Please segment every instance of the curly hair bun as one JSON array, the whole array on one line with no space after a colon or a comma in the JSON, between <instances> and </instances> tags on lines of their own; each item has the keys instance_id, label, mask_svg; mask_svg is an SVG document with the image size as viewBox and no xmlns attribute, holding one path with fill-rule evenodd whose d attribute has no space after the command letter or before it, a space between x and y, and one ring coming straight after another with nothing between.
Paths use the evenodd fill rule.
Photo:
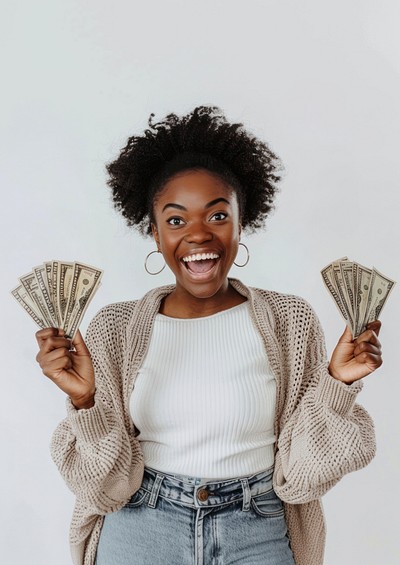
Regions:
<instances>
[{"instance_id":1,"label":"curly hair bun","mask_svg":"<svg viewBox=\"0 0 400 565\"><path fill-rule=\"evenodd\" d=\"M237 192L241 215L241 222L244 229L253 231L263 226L270 211L280 178L278 172L282 169L280 160L266 144L247 132L240 123L229 123L221 109L215 106L199 106L187 115L180 117L173 113L167 115L165 119L158 122L153 122L154 114L149 117L148 126L143 135L130 137L117 159L105 165L109 176L107 183L112 190L113 200L117 209L121 211L129 226L136 227L143 235L151 233L152 212L154 196L173 175L183 170L196 169L206 169L219 176Z\"/></svg>"}]
</instances>

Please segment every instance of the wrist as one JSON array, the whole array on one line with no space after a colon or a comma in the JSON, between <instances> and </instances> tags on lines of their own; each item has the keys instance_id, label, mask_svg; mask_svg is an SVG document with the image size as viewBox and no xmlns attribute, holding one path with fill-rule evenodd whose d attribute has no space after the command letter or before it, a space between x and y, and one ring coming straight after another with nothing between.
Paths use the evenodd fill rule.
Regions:
<instances>
[{"instance_id":1,"label":"wrist","mask_svg":"<svg viewBox=\"0 0 400 565\"><path fill-rule=\"evenodd\" d=\"M344 384L349 385L354 384L352 383L356 381L351 381L345 380L342 378L341 378L340 374L335 371L330 364L328 367L328 371L331 377L334 378L334 379L344 383Z\"/></svg>"},{"instance_id":2,"label":"wrist","mask_svg":"<svg viewBox=\"0 0 400 565\"><path fill-rule=\"evenodd\" d=\"M87 409L94 407L95 403L95 398L93 393L92 395L85 397L77 399L70 397L71 402L74 407L78 410Z\"/></svg>"}]
</instances>

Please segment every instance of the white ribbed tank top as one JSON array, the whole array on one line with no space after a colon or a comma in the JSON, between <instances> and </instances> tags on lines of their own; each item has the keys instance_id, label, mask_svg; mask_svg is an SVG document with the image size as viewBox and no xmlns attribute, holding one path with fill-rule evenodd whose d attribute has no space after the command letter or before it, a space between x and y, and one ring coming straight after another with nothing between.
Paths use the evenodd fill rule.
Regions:
<instances>
[{"instance_id":1,"label":"white ribbed tank top","mask_svg":"<svg viewBox=\"0 0 400 565\"><path fill-rule=\"evenodd\" d=\"M179 319L157 314L155 320L148 351L137 377L130 401L130 411L143 451L145 465L159 471L205 478L223 479L249 475L271 467L274 462L273 446L275 439L273 427L276 397L276 383L269 366L262 340L251 319L248 304L245 302L237 306L210 316L192 319Z\"/></svg>"}]
</instances>

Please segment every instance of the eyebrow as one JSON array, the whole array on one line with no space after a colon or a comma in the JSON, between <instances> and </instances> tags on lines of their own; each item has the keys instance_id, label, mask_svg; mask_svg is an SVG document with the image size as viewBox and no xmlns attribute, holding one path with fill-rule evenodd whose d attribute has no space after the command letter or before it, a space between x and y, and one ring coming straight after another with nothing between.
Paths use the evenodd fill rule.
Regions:
<instances>
[{"instance_id":1,"label":"eyebrow","mask_svg":"<svg viewBox=\"0 0 400 565\"><path fill-rule=\"evenodd\" d=\"M222 197L220 197L213 200L206 204L204 208L206 209L210 208L220 202L223 202L229 205L230 205L230 202L226 199ZM187 209L183 206L179 204L173 203L168 203L163 207L162 212L163 212L169 207L185 211L187 211Z\"/></svg>"}]
</instances>

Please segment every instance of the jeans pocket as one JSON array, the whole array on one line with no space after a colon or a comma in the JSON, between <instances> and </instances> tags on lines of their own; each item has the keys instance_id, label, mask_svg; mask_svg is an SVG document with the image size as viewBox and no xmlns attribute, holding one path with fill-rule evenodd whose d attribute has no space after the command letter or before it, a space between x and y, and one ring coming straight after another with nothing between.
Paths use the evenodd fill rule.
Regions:
<instances>
[{"instance_id":1,"label":"jeans pocket","mask_svg":"<svg viewBox=\"0 0 400 565\"><path fill-rule=\"evenodd\" d=\"M126 504L124 508L135 508L141 506L145 500L149 492L141 487L133 494L131 498Z\"/></svg>"},{"instance_id":2,"label":"jeans pocket","mask_svg":"<svg viewBox=\"0 0 400 565\"><path fill-rule=\"evenodd\" d=\"M265 517L280 517L284 515L284 509L282 501L278 497L273 489L252 498L251 503L253 510L259 515Z\"/></svg>"}]
</instances>

